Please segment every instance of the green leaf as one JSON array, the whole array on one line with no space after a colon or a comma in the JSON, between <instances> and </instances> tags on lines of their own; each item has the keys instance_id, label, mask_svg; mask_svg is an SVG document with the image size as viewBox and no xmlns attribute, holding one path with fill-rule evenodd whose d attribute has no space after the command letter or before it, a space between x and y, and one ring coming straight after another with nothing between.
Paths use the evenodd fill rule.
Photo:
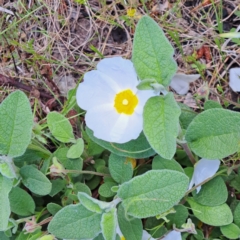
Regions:
<instances>
[{"instance_id":1,"label":"green leaf","mask_svg":"<svg viewBox=\"0 0 240 240\"><path fill-rule=\"evenodd\" d=\"M225 203L228 197L228 191L225 183L223 179L219 176L218 176L206 183L201 187L201 190L197 195L195 191L193 193L194 200L198 203L202 205L211 206L217 206L222 204Z\"/></svg>"},{"instance_id":2,"label":"green leaf","mask_svg":"<svg viewBox=\"0 0 240 240\"><path fill-rule=\"evenodd\" d=\"M177 65L173 57L174 50L169 41L165 36L162 30L154 20L147 16L143 16L138 23L135 32L134 37L132 59L133 63L139 78L142 80L147 79L152 79L157 81L164 86L168 86L177 70Z\"/></svg>"},{"instance_id":3,"label":"green leaf","mask_svg":"<svg viewBox=\"0 0 240 240\"><path fill-rule=\"evenodd\" d=\"M81 204L77 204L75 205L71 205L67 206L62 209L55 215L51 221L48 226L48 231L54 235L58 238L75 239L92 239L98 235L101 231L100 225L101 219L101 214L94 213L88 210Z\"/></svg>"},{"instance_id":4,"label":"green leaf","mask_svg":"<svg viewBox=\"0 0 240 240\"><path fill-rule=\"evenodd\" d=\"M150 98L147 102L144 107L143 118L143 127L144 133L150 144L155 151L161 156L166 159L172 159L176 151L176 139L178 135L179 127L179 117L181 113L180 109L174 98L174 96L171 92L164 96L158 96Z\"/></svg>"},{"instance_id":5,"label":"green leaf","mask_svg":"<svg viewBox=\"0 0 240 240\"><path fill-rule=\"evenodd\" d=\"M35 208L35 203L31 196L25 191L22 189L18 187L14 187L9 194L9 198L11 210L12 212L21 216L28 216L32 214L34 214Z\"/></svg>"},{"instance_id":6,"label":"green leaf","mask_svg":"<svg viewBox=\"0 0 240 240\"><path fill-rule=\"evenodd\" d=\"M115 240L116 235L117 219L116 208L112 208L110 211L103 214L101 220L101 225L102 233L104 237L105 240Z\"/></svg>"},{"instance_id":7,"label":"green leaf","mask_svg":"<svg viewBox=\"0 0 240 240\"><path fill-rule=\"evenodd\" d=\"M118 207L118 211L117 213L118 219L118 223L122 233L124 235L125 239L126 240L141 240L142 238L143 228L141 219L133 218L132 216L128 216L125 212L124 208L123 207L121 203Z\"/></svg>"},{"instance_id":8,"label":"green leaf","mask_svg":"<svg viewBox=\"0 0 240 240\"><path fill-rule=\"evenodd\" d=\"M106 182L104 183L100 186L98 191L101 196L109 198L107 197L111 197L115 195L116 193L112 191L111 190L112 187L117 185L116 184L115 182Z\"/></svg>"},{"instance_id":9,"label":"green leaf","mask_svg":"<svg viewBox=\"0 0 240 240\"><path fill-rule=\"evenodd\" d=\"M48 203L47 206L47 210L53 215L54 215L63 208L62 207L62 206L59 205L54 203Z\"/></svg>"},{"instance_id":10,"label":"green leaf","mask_svg":"<svg viewBox=\"0 0 240 240\"><path fill-rule=\"evenodd\" d=\"M90 197L91 195L91 191L89 187L85 184L80 182L76 182L78 183L75 183L73 187L74 187L73 189L75 193L80 192L84 192L88 194Z\"/></svg>"},{"instance_id":11,"label":"green leaf","mask_svg":"<svg viewBox=\"0 0 240 240\"><path fill-rule=\"evenodd\" d=\"M63 180L59 178L57 179L51 180L52 185L51 192L48 194L52 197L54 196L61 191L62 191L66 184L67 183Z\"/></svg>"},{"instance_id":12,"label":"green leaf","mask_svg":"<svg viewBox=\"0 0 240 240\"><path fill-rule=\"evenodd\" d=\"M82 192L79 192L78 194L78 198L80 202L84 207L90 211L101 214L103 211L104 210L110 207L111 203L104 202L97 199L93 198L86 193Z\"/></svg>"},{"instance_id":13,"label":"green leaf","mask_svg":"<svg viewBox=\"0 0 240 240\"><path fill-rule=\"evenodd\" d=\"M94 240L105 240L101 232L98 236L93 239Z\"/></svg>"},{"instance_id":14,"label":"green leaf","mask_svg":"<svg viewBox=\"0 0 240 240\"><path fill-rule=\"evenodd\" d=\"M207 100L204 104L204 109L205 111L209 109L216 108L222 108L221 104L215 101L211 100Z\"/></svg>"},{"instance_id":15,"label":"green leaf","mask_svg":"<svg viewBox=\"0 0 240 240\"><path fill-rule=\"evenodd\" d=\"M3 240L10 240L9 237L6 236L4 232L0 232L0 239Z\"/></svg>"},{"instance_id":16,"label":"green leaf","mask_svg":"<svg viewBox=\"0 0 240 240\"><path fill-rule=\"evenodd\" d=\"M120 186L117 194L121 199L126 212L130 215L139 218L144 218L152 216L155 216L168 210L176 204L184 195L187 189L189 182L188 177L184 174L180 172L171 170L151 170L144 174L136 177L125 183Z\"/></svg>"},{"instance_id":17,"label":"green leaf","mask_svg":"<svg viewBox=\"0 0 240 240\"><path fill-rule=\"evenodd\" d=\"M194 201L193 198L188 198L187 200L191 207L196 218L197 217L202 222L212 226L221 226L230 224L233 220L233 218L231 210L228 205L224 203L224 204L217 206L211 207L202 205Z\"/></svg>"},{"instance_id":18,"label":"green leaf","mask_svg":"<svg viewBox=\"0 0 240 240\"><path fill-rule=\"evenodd\" d=\"M189 126L186 133L185 137L190 147L195 154L203 158L212 159L218 159L226 157L234 153L239 150L240 134L239 128L240 122L240 114L236 112L218 108L214 108L203 112L196 117L194 119Z\"/></svg>"},{"instance_id":19,"label":"green leaf","mask_svg":"<svg viewBox=\"0 0 240 240\"><path fill-rule=\"evenodd\" d=\"M172 213L168 215L167 214L167 218L169 221L168 225L172 225L175 224L177 228L179 228L185 223L187 219L189 214L187 208L185 206L181 205L177 205L175 206L174 207L174 211L175 209L176 213Z\"/></svg>"},{"instance_id":20,"label":"green leaf","mask_svg":"<svg viewBox=\"0 0 240 240\"><path fill-rule=\"evenodd\" d=\"M57 112L50 112L47 116L47 123L50 130L52 134L55 138L61 142L66 143L75 141L72 127L68 119L66 118L61 114Z\"/></svg>"},{"instance_id":21,"label":"green leaf","mask_svg":"<svg viewBox=\"0 0 240 240\"><path fill-rule=\"evenodd\" d=\"M12 180L9 179L5 177L0 174L0 231L4 231L7 230L8 225L8 221L10 214L11 213L9 200L8 195L12 188Z\"/></svg>"},{"instance_id":22,"label":"green leaf","mask_svg":"<svg viewBox=\"0 0 240 240\"><path fill-rule=\"evenodd\" d=\"M83 164L83 160L81 158L71 159L67 158L68 148L64 147L65 148L59 148L54 152L53 156L57 156L56 157L59 161L64 167L65 169L69 170L73 170L82 171ZM70 173L71 176L75 177L80 175L80 173Z\"/></svg>"},{"instance_id":23,"label":"green leaf","mask_svg":"<svg viewBox=\"0 0 240 240\"><path fill-rule=\"evenodd\" d=\"M80 158L81 154L82 155L84 148L84 143L82 139L80 138L78 139L77 139L75 144L72 145L69 149L67 153L67 157L72 159L79 158Z\"/></svg>"},{"instance_id":24,"label":"green leaf","mask_svg":"<svg viewBox=\"0 0 240 240\"><path fill-rule=\"evenodd\" d=\"M220 229L223 235L229 239L239 239L240 235L240 228L236 225L233 223L230 224L225 226L221 226Z\"/></svg>"},{"instance_id":25,"label":"green leaf","mask_svg":"<svg viewBox=\"0 0 240 240\"><path fill-rule=\"evenodd\" d=\"M234 222L239 228L240 226L240 203L238 203L233 213Z\"/></svg>"},{"instance_id":26,"label":"green leaf","mask_svg":"<svg viewBox=\"0 0 240 240\"><path fill-rule=\"evenodd\" d=\"M52 185L48 178L40 171L34 167L30 165L26 165L20 169L20 174L22 178L22 183L31 191L36 194L41 195L46 195L50 193L51 191Z\"/></svg>"},{"instance_id":27,"label":"green leaf","mask_svg":"<svg viewBox=\"0 0 240 240\"><path fill-rule=\"evenodd\" d=\"M3 161L1 162L1 155L0 158L0 174L1 174L6 177L9 178L17 178L16 172L15 174L16 168L14 166L13 160L10 158L4 156L4 157L6 160L7 161L3 162L4 160L2 159ZM8 158L9 160L9 161L7 160Z\"/></svg>"},{"instance_id":28,"label":"green leaf","mask_svg":"<svg viewBox=\"0 0 240 240\"><path fill-rule=\"evenodd\" d=\"M98 144L103 147L115 154L121 156L136 158L145 158L151 156L155 154L155 151L152 149L143 133L141 133L139 137L135 140L132 140L128 142L123 144L111 143L98 139L97 138L93 136L93 131L88 128L86 128L86 132L90 138L91 139Z\"/></svg>"},{"instance_id":29,"label":"green leaf","mask_svg":"<svg viewBox=\"0 0 240 240\"><path fill-rule=\"evenodd\" d=\"M116 182L121 184L122 183L127 181L131 179L133 174L133 170L132 165L130 159L116 155L112 153L109 158L109 163L108 161L110 173L112 177Z\"/></svg>"},{"instance_id":30,"label":"green leaf","mask_svg":"<svg viewBox=\"0 0 240 240\"><path fill-rule=\"evenodd\" d=\"M187 129L188 126L191 122L197 115L198 113L195 112L190 108L186 105L181 103L178 103L178 104L181 109L181 114L179 118L181 127L184 129Z\"/></svg>"},{"instance_id":31,"label":"green leaf","mask_svg":"<svg viewBox=\"0 0 240 240\"><path fill-rule=\"evenodd\" d=\"M152 165L152 169L155 170L167 169L172 170L178 171L184 173L184 171L179 163L173 159L171 160L165 159L160 156L156 156L153 158Z\"/></svg>"},{"instance_id":32,"label":"green leaf","mask_svg":"<svg viewBox=\"0 0 240 240\"><path fill-rule=\"evenodd\" d=\"M100 181L103 179L99 176L96 176L96 175L88 181L86 183L88 187L92 190L96 188L100 183Z\"/></svg>"},{"instance_id":33,"label":"green leaf","mask_svg":"<svg viewBox=\"0 0 240 240\"><path fill-rule=\"evenodd\" d=\"M31 138L31 134L33 123L33 118L31 108L29 101L27 97L23 92L19 91L15 91L8 96L0 105L0 154L5 155L9 155L7 156L14 157L21 156L25 151L30 142Z\"/></svg>"}]
</instances>

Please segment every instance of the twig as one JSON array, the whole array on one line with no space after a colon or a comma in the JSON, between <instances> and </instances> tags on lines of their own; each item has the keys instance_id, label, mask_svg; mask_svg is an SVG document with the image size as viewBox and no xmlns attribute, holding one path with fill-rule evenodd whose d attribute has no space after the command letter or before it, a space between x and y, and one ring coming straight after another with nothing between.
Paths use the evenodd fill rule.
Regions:
<instances>
[{"instance_id":1,"label":"twig","mask_svg":"<svg viewBox=\"0 0 240 240\"><path fill-rule=\"evenodd\" d=\"M32 87L24 84L10 77L5 76L1 74L0 75L0 86L12 86L18 89L21 89L27 92L31 92L32 91ZM51 99L55 97L51 95L40 90L39 89L40 96L47 99Z\"/></svg>"},{"instance_id":2,"label":"twig","mask_svg":"<svg viewBox=\"0 0 240 240\"><path fill-rule=\"evenodd\" d=\"M182 143L181 145L185 151L186 153L193 165L197 162L196 161L190 149L189 148L187 143Z\"/></svg>"}]
</instances>

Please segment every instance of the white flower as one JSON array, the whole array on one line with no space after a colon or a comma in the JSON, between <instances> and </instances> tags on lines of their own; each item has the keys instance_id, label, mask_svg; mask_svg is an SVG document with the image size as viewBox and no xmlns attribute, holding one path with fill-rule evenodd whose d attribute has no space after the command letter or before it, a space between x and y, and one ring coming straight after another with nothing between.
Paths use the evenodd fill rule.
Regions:
<instances>
[{"instance_id":1,"label":"white flower","mask_svg":"<svg viewBox=\"0 0 240 240\"><path fill-rule=\"evenodd\" d=\"M191 189L193 185L197 185L209 178L213 176L217 171L219 167L220 163L220 161L219 160L215 160L201 159L196 163L194 167L194 172L191 181L189 185L189 189ZM201 187L200 185L196 190L197 190L197 194L200 191Z\"/></svg>"},{"instance_id":2,"label":"white flower","mask_svg":"<svg viewBox=\"0 0 240 240\"><path fill-rule=\"evenodd\" d=\"M161 240L182 240L181 233L177 231L174 230L170 232Z\"/></svg>"},{"instance_id":3,"label":"white flower","mask_svg":"<svg viewBox=\"0 0 240 240\"><path fill-rule=\"evenodd\" d=\"M176 73L172 79L170 85L170 87L174 89L178 94L183 95L187 93L189 89L189 85L192 81L193 82L199 78L200 76L201 75L197 74L188 75L180 73Z\"/></svg>"},{"instance_id":4,"label":"white flower","mask_svg":"<svg viewBox=\"0 0 240 240\"><path fill-rule=\"evenodd\" d=\"M93 70L84 74L84 82L79 85L76 96L78 105L87 112L85 116L86 125L94 132L94 136L98 138L109 142L124 143L137 138L143 129L143 119L142 114L144 105L149 98L155 95L153 90L138 90L136 87L139 83L132 61L119 57L112 57L114 58L104 59L99 62L97 66L97 70Z\"/></svg>"},{"instance_id":5,"label":"white flower","mask_svg":"<svg viewBox=\"0 0 240 240\"><path fill-rule=\"evenodd\" d=\"M231 68L229 71L229 85L233 91L238 92L240 92L240 68Z\"/></svg>"}]
</instances>

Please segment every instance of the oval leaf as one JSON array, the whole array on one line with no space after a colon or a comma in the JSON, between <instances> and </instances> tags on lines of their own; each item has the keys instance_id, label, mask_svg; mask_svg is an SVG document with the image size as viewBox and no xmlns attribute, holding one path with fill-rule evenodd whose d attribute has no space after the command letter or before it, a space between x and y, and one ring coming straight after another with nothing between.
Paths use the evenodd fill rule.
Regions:
<instances>
[{"instance_id":1,"label":"oval leaf","mask_svg":"<svg viewBox=\"0 0 240 240\"><path fill-rule=\"evenodd\" d=\"M201 190L197 195L195 190L193 193L193 196L195 201L202 205L211 206L217 206L222 204L225 203L228 197L228 191L225 183L223 179L219 176L202 185Z\"/></svg>"},{"instance_id":2,"label":"oval leaf","mask_svg":"<svg viewBox=\"0 0 240 240\"><path fill-rule=\"evenodd\" d=\"M81 154L82 155L84 148L84 144L83 139L79 138L80 139L77 139L75 144L72 145L69 149L67 153L67 158L73 159L78 158L80 158Z\"/></svg>"},{"instance_id":3,"label":"oval leaf","mask_svg":"<svg viewBox=\"0 0 240 240\"><path fill-rule=\"evenodd\" d=\"M20 169L20 176L21 174L23 184L31 191L36 194L41 195L46 195L50 193L51 191L52 185L48 178L40 171L34 167L30 165L26 165Z\"/></svg>"},{"instance_id":4,"label":"oval leaf","mask_svg":"<svg viewBox=\"0 0 240 240\"><path fill-rule=\"evenodd\" d=\"M144 16L138 23L136 29L134 37L133 48L133 53L132 60L134 64L136 71L138 75L141 80L148 79L152 79L157 81L164 86L168 86L172 78L177 70L177 65L173 57L174 50L167 38L165 37L164 33L157 23L148 16Z\"/></svg>"},{"instance_id":5,"label":"oval leaf","mask_svg":"<svg viewBox=\"0 0 240 240\"><path fill-rule=\"evenodd\" d=\"M109 169L110 173L112 177L116 182L121 184L122 183L127 181L131 179L133 174L133 170L132 165L130 159L128 161L128 158L119 156L112 153L109 158L109 163L108 161Z\"/></svg>"},{"instance_id":6,"label":"oval leaf","mask_svg":"<svg viewBox=\"0 0 240 240\"><path fill-rule=\"evenodd\" d=\"M82 192L79 192L78 194L78 198L80 202L84 207L90 211L98 213L102 213L103 211L111 206L111 203L104 202L97 199L93 198L86 193Z\"/></svg>"},{"instance_id":7,"label":"oval leaf","mask_svg":"<svg viewBox=\"0 0 240 240\"><path fill-rule=\"evenodd\" d=\"M35 203L32 198L27 192L22 189L18 187L16 187L12 189L9 195L10 204L11 210L12 212L21 216L28 216L34 213L35 209Z\"/></svg>"},{"instance_id":8,"label":"oval leaf","mask_svg":"<svg viewBox=\"0 0 240 240\"><path fill-rule=\"evenodd\" d=\"M115 240L116 235L117 219L116 208L112 208L109 212L103 213L101 220L101 225L102 233L103 235L105 240Z\"/></svg>"},{"instance_id":9,"label":"oval leaf","mask_svg":"<svg viewBox=\"0 0 240 240\"><path fill-rule=\"evenodd\" d=\"M176 139L178 135L179 127L179 117L181 113L180 108L176 102L172 93L168 93L167 95L163 96L159 96L150 98L145 105L143 115L143 127L144 133L150 144L155 151L164 158L168 159L172 159L176 151Z\"/></svg>"},{"instance_id":10,"label":"oval leaf","mask_svg":"<svg viewBox=\"0 0 240 240\"><path fill-rule=\"evenodd\" d=\"M189 199L187 200L191 207L195 216L202 222L212 226L221 226L230 224L233 220L233 216L231 210L228 205L224 203L224 204L218 206L212 207L202 205L196 202L191 198L187 198Z\"/></svg>"},{"instance_id":11,"label":"oval leaf","mask_svg":"<svg viewBox=\"0 0 240 240\"><path fill-rule=\"evenodd\" d=\"M177 160L171 159L172 160L165 159L159 156L155 156L153 159L152 164L152 169L155 170L167 169L172 170L178 171L184 173L184 171L180 164L176 161Z\"/></svg>"},{"instance_id":12,"label":"oval leaf","mask_svg":"<svg viewBox=\"0 0 240 240\"><path fill-rule=\"evenodd\" d=\"M132 140L128 142L123 144L111 143L98 139L97 138L93 136L93 131L88 128L86 128L86 132L90 138L92 140L101 146L114 153L120 156L130 157L135 158L145 158L151 156L155 154L155 151L152 149L143 133L141 133L139 137L135 140Z\"/></svg>"},{"instance_id":13,"label":"oval leaf","mask_svg":"<svg viewBox=\"0 0 240 240\"><path fill-rule=\"evenodd\" d=\"M87 210L84 206L80 204L70 205L65 207L59 211L55 215L48 226L48 231L54 235L59 238L74 239L92 239L98 235L101 231L100 225L101 219L101 215Z\"/></svg>"},{"instance_id":14,"label":"oval leaf","mask_svg":"<svg viewBox=\"0 0 240 240\"><path fill-rule=\"evenodd\" d=\"M29 101L27 97L23 92L19 91L15 91L8 96L0 105L0 154L9 156L14 157L21 156L25 151L30 142L31 138L31 134L33 123L33 118L31 108Z\"/></svg>"},{"instance_id":15,"label":"oval leaf","mask_svg":"<svg viewBox=\"0 0 240 240\"><path fill-rule=\"evenodd\" d=\"M121 203L118 207L118 211L117 213L119 226L121 230L121 231L124 236L126 240L142 240L143 228L141 219L134 218L134 220L131 216L127 216L123 207Z\"/></svg>"},{"instance_id":16,"label":"oval leaf","mask_svg":"<svg viewBox=\"0 0 240 240\"><path fill-rule=\"evenodd\" d=\"M0 174L0 231L3 231L7 230L8 224L8 220L11 212L10 209L10 205L8 197L10 191L12 187L12 181L9 179L5 177Z\"/></svg>"},{"instance_id":17,"label":"oval leaf","mask_svg":"<svg viewBox=\"0 0 240 240\"><path fill-rule=\"evenodd\" d=\"M239 150L240 134L239 128L240 124L240 114L236 112L218 108L214 108L203 112L193 119L188 128L185 137L188 143L190 148L199 156L203 158L212 159L217 159L224 158L234 153Z\"/></svg>"},{"instance_id":18,"label":"oval leaf","mask_svg":"<svg viewBox=\"0 0 240 240\"><path fill-rule=\"evenodd\" d=\"M230 224L225 226L221 226L220 229L223 235L229 239L239 239L240 235L240 230L238 226L232 223Z\"/></svg>"},{"instance_id":19,"label":"oval leaf","mask_svg":"<svg viewBox=\"0 0 240 240\"><path fill-rule=\"evenodd\" d=\"M152 216L155 216L168 210L176 204L184 195L187 189L189 182L188 177L184 174L180 172L171 170L151 170L144 174L136 177L120 186L117 194L122 200L125 211L130 215L139 218L144 218Z\"/></svg>"},{"instance_id":20,"label":"oval leaf","mask_svg":"<svg viewBox=\"0 0 240 240\"><path fill-rule=\"evenodd\" d=\"M64 143L73 142L74 140L73 130L71 125L68 119L66 118L61 114L57 112L50 112L47 116L47 120L48 126L53 136L59 141Z\"/></svg>"}]
</instances>

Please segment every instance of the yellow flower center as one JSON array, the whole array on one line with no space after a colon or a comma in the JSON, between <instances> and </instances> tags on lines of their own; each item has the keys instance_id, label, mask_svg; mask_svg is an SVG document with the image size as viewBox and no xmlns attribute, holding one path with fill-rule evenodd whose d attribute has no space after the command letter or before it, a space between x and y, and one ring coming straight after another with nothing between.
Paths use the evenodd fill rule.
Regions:
<instances>
[{"instance_id":1,"label":"yellow flower center","mask_svg":"<svg viewBox=\"0 0 240 240\"><path fill-rule=\"evenodd\" d=\"M134 17L136 13L136 9L132 8L128 8L130 9L127 9L127 15L130 17Z\"/></svg>"},{"instance_id":2,"label":"yellow flower center","mask_svg":"<svg viewBox=\"0 0 240 240\"><path fill-rule=\"evenodd\" d=\"M117 112L119 113L123 113L128 115L132 115L134 111L134 110L138 103L138 99L136 95L129 89L122 91L117 94L116 94L114 102L114 106Z\"/></svg>"},{"instance_id":3,"label":"yellow flower center","mask_svg":"<svg viewBox=\"0 0 240 240\"><path fill-rule=\"evenodd\" d=\"M119 239L124 240L125 240L125 237L123 236Z\"/></svg>"}]
</instances>

